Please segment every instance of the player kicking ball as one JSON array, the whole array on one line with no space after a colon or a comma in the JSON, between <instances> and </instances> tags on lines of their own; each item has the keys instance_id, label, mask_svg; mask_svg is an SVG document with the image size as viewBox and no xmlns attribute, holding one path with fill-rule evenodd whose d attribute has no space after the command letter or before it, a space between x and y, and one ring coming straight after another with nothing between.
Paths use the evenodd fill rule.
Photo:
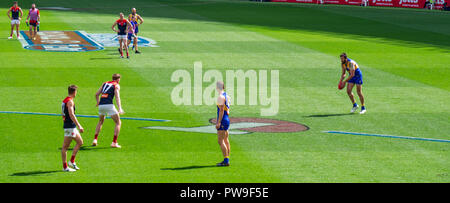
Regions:
<instances>
[{"instance_id":1,"label":"player kicking ball","mask_svg":"<svg viewBox=\"0 0 450 203\"><path fill-rule=\"evenodd\" d=\"M228 131L230 124L229 116L230 104L230 97L226 94L224 84L221 80L216 83L216 89L219 94L217 101L217 121L216 126L218 137L218 142L221 148L224 157L223 161L217 164L217 166L229 166L230 164L229 158L230 154L230 150L229 135Z\"/></svg>"},{"instance_id":2,"label":"player kicking ball","mask_svg":"<svg viewBox=\"0 0 450 203\"><path fill-rule=\"evenodd\" d=\"M352 91L354 86L356 85L357 93L359 97L361 104L361 109L360 114L362 114L366 113L366 109L364 103L364 96L362 92L362 88L363 80L362 73L357 63L349 58L348 58L346 53L342 53L340 56L341 63L342 69L342 73L341 78L339 84L339 89L343 89L344 88L346 83L348 83L347 88L347 93L353 105L352 110L351 108L351 113L354 113L358 108L359 107L354 98L353 92ZM349 77L345 80L346 72L349 72Z\"/></svg>"},{"instance_id":3,"label":"player kicking ball","mask_svg":"<svg viewBox=\"0 0 450 203\"><path fill-rule=\"evenodd\" d=\"M120 88L119 83L121 78L120 74L113 74L112 81L105 82L99 89L95 95L96 100L99 113L99 121L95 131L95 137L93 141L92 146L98 146L98 136L100 132L106 116L109 115L115 123L114 137L111 146L113 148L121 148L117 141L120 131L121 126L121 122L119 114L123 114L124 112L121 106L120 93ZM119 110L117 111L113 103L114 96L116 99L116 103ZM101 97L99 100L99 95Z\"/></svg>"},{"instance_id":4,"label":"player kicking ball","mask_svg":"<svg viewBox=\"0 0 450 203\"><path fill-rule=\"evenodd\" d=\"M119 46L118 50L121 55L120 57L123 58L123 51L125 48L127 56L128 60L129 58L129 54L127 46L127 31L133 33L134 33L133 27L130 22L126 19L125 20L124 15L125 14L121 13L119 15L120 19L116 20L112 26L112 30L118 34ZM116 24L118 28L118 30L116 30L116 29Z\"/></svg>"},{"instance_id":5,"label":"player kicking ball","mask_svg":"<svg viewBox=\"0 0 450 203\"><path fill-rule=\"evenodd\" d=\"M63 100L62 105L62 111L64 134L64 140L61 151L63 166L63 171L69 172L73 172L79 169L75 163L75 159L76 155L80 148L83 144L83 140L80 134L84 132L83 127L79 123L75 115L75 105L73 100L77 93L77 85L70 85L68 88L68 96ZM75 140L76 144L72 152L72 156L69 162L67 162L67 151L70 145L73 140ZM78 126L79 132L77 129Z\"/></svg>"}]
</instances>

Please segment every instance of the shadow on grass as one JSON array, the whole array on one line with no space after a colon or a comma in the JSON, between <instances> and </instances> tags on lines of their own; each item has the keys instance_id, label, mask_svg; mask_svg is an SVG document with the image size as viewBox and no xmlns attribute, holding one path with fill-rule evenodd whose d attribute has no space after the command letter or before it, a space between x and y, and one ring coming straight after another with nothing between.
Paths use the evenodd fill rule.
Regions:
<instances>
[{"instance_id":1,"label":"shadow on grass","mask_svg":"<svg viewBox=\"0 0 450 203\"><path fill-rule=\"evenodd\" d=\"M353 113L346 113L344 114L320 114L305 116L303 117L315 117L313 118L320 117L318 118L325 117L331 117L342 116L353 115Z\"/></svg>"},{"instance_id":2,"label":"shadow on grass","mask_svg":"<svg viewBox=\"0 0 450 203\"><path fill-rule=\"evenodd\" d=\"M116 54L114 55L117 55L117 57L109 57L95 58L90 58L90 60L109 60L120 59L118 56L120 55Z\"/></svg>"},{"instance_id":3,"label":"shadow on grass","mask_svg":"<svg viewBox=\"0 0 450 203\"><path fill-rule=\"evenodd\" d=\"M202 165L204 166L198 165L194 165L192 166L179 167L173 168L161 168L161 170L185 170L196 169L207 168L218 167L215 165Z\"/></svg>"},{"instance_id":4,"label":"shadow on grass","mask_svg":"<svg viewBox=\"0 0 450 203\"><path fill-rule=\"evenodd\" d=\"M63 172L62 170L44 171L42 171L38 170L40 171L36 171L20 172L14 173L9 176L34 176L46 174L50 174L54 173Z\"/></svg>"},{"instance_id":5,"label":"shadow on grass","mask_svg":"<svg viewBox=\"0 0 450 203\"><path fill-rule=\"evenodd\" d=\"M79 149L82 151L89 150L97 150L110 149L114 149L110 147L101 147L87 146L83 146ZM69 148L68 147L68 151L74 150L73 149L73 147ZM59 150L63 149L61 148L61 147L57 149Z\"/></svg>"}]
</instances>

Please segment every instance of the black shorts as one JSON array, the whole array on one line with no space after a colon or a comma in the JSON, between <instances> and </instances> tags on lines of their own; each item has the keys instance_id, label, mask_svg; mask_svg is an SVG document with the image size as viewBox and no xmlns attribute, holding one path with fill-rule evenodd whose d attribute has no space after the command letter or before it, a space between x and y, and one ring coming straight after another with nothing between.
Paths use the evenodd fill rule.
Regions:
<instances>
[{"instance_id":1,"label":"black shorts","mask_svg":"<svg viewBox=\"0 0 450 203\"><path fill-rule=\"evenodd\" d=\"M34 20L30 20L29 24L32 26L36 27L37 25L37 21Z\"/></svg>"}]
</instances>

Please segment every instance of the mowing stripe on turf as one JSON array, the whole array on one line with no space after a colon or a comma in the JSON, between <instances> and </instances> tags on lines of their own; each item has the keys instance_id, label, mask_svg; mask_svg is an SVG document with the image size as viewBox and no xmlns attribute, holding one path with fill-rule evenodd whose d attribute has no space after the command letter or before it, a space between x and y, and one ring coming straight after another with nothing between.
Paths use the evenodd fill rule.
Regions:
<instances>
[{"instance_id":1,"label":"mowing stripe on turf","mask_svg":"<svg viewBox=\"0 0 450 203\"><path fill-rule=\"evenodd\" d=\"M386 135L374 134L359 133L351 132L333 131L322 131L326 133L341 134L348 134L353 135L370 136L379 137L392 138L407 139L414 140L429 141L438 142L450 142L450 140L428 138L413 137L401 136Z\"/></svg>"},{"instance_id":2,"label":"mowing stripe on turf","mask_svg":"<svg viewBox=\"0 0 450 203\"><path fill-rule=\"evenodd\" d=\"M19 114L34 115L53 116L61 116L61 114L52 113L48 113L30 112L24 112L6 111L0 111L0 113L7 114ZM148 121L152 121L165 122L169 122L170 120L159 119L145 118L141 118L125 117L121 117L121 119L127 120L131 120ZM94 118L98 118L100 116L94 115L75 115L78 117ZM110 118L108 115L106 118Z\"/></svg>"}]
</instances>

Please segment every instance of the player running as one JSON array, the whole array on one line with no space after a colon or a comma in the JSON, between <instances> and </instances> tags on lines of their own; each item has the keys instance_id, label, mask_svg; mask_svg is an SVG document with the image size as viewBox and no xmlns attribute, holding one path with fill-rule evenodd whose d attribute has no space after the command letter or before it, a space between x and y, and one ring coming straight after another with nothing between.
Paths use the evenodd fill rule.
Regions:
<instances>
[{"instance_id":1,"label":"player running","mask_svg":"<svg viewBox=\"0 0 450 203\"><path fill-rule=\"evenodd\" d=\"M129 33L131 28L131 33L134 33L133 27L129 21L124 18L124 14L122 13L119 14L120 18L117 20L116 20L112 26L112 29L113 31L118 33L119 46L118 51L119 51L121 55L120 57L123 58L123 52L124 48L126 50L127 58L129 58L129 54L127 46L127 30ZM117 24L118 29L117 31L115 27Z\"/></svg>"},{"instance_id":2,"label":"player running","mask_svg":"<svg viewBox=\"0 0 450 203\"><path fill-rule=\"evenodd\" d=\"M36 40L37 31L37 27L40 20L40 14L38 9L37 9L35 4L34 3L31 5L31 9L29 11L27 18L26 23L30 25L29 30L30 37L31 39Z\"/></svg>"},{"instance_id":3,"label":"player running","mask_svg":"<svg viewBox=\"0 0 450 203\"><path fill-rule=\"evenodd\" d=\"M218 142L221 148L224 157L223 161L217 164L217 166L229 166L230 164L229 158L230 154L230 150L229 135L228 131L230 124L229 116L230 106L230 97L226 94L224 84L221 80L216 83L216 89L219 94L217 101L217 121L216 126L218 137Z\"/></svg>"},{"instance_id":4,"label":"player running","mask_svg":"<svg viewBox=\"0 0 450 203\"><path fill-rule=\"evenodd\" d=\"M75 105L73 100L77 93L77 85L70 85L68 88L68 96L63 100L62 105L62 115L64 123L63 127L64 129L64 140L61 151L63 166L63 171L69 172L73 172L79 169L75 163L75 159L76 155L83 143L83 140L80 134L84 132L83 128L78 121L75 115ZM72 156L69 162L67 164L67 151L73 139L77 142L72 152ZM79 131L75 128L78 127ZM67 167L70 166L71 168Z\"/></svg>"},{"instance_id":5,"label":"player running","mask_svg":"<svg viewBox=\"0 0 450 203\"><path fill-rule=\"evenodd\" d=\"M134 26L134 34L133 49L135 49L135 53L138 54L140 54L139 50L138 52L138 47L137 43L138 41L138 37L137 35L139 30L138 28L144 21L142 17L136 13L136 9L135 8L131 8L131 13L128 18L129 22ZM128 42L127 47L130 45L132 38L131 38L133 35L128 34ZM139 20L139 24L138 22Z\"/></svg>"},{"instance_id":6,"label":"player running","mask_svg":"<svg viewBox=\"0 0 450 203\"><path fill-rule=\"evenodd\" d=\"M340 81L340 83L348 83L347 88L347 93L350 99L353 104L353 108L351 110L352 113L356 111L358 109L358 105L355 100L352 92L354 85L356 85L357 91L357 93L361 102L361 109L360 114L365 114L366 110L364 103L364 97L362 92L362 88L363 80L362 73L358 65L355 61L348 58L346 53L341 53L340 58L342 66L342 73ZM346 73L347 70L349 72L349 76L348 78L344 80Z\"/></svg>"},{"instance_id":7,"label":"player running","mask_svg":"<svg viewBox=\"0 0 450 203\"><path fill-rule=\"evenodd\" d=\"M99 110L99 122L96 128L95 133L95 137L92 144L93 146L97 146L98 142L97 140L106 116L107 114L112 118L115 123L114 137L112 142L111 147L116 148L122 148L117 142L121 126L121 122L119 114L123 114L124 112L121 106L120 93L120 88L119 83L121 78L120 74L113 74L112 81L105 82L98 90L95 96ZM116 103L118 107L119 111L117 111L113 103L114 96L116 99ZM99 98L100 94L101 96L100 101Z\"/></svg>"},{"instance_id":8,"label":"player running","mask_svg":"<svg viewBox=\"0 0 450 203\"><path fill-rule=\"evenodd\" d=\"M12 40L13 36L14 27L16 27L16 31L17 39L20 39L19 30L20 21L23 15L22 9L18 6L18 2L16 0L13 4L13 6L8 10L7 15L10 18L11 22L11 29L10 36L7 38ZM11 12L11 17L10 15Z\"/></svg>"}]
</instances>

